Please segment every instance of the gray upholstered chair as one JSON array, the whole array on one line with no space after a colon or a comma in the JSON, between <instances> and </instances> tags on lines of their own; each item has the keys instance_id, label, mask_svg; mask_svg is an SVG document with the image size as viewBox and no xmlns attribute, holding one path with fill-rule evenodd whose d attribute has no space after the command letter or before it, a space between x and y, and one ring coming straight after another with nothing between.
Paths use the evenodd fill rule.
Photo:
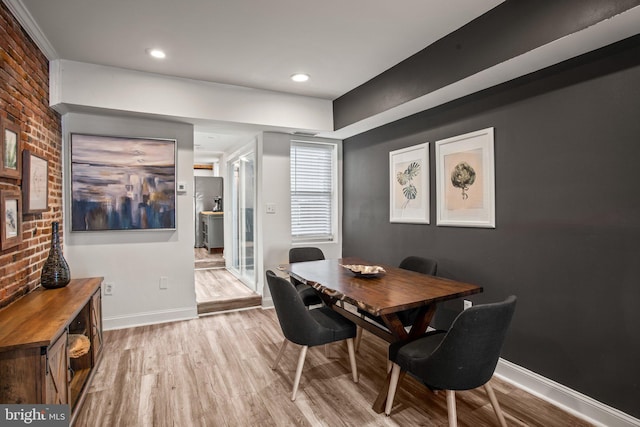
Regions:
<instances>
[{"instance_id":1,"label":"gray upholstered chair","mask_svg":"<svg viewBox=\"0 0 640 427\"><path fill-rule=\"evenodd\" d=\"M415 256L409 256L403 259L399 265L399 269L400 268L417 272L424 274L431 275L436 275L437 271L437 262L433 259Z\"/></svg>"},{"instance_id":2,"label":"gray upholstered chair","mask_svg":"<svg viewBox=\"0 0 640 427\"><path fill-rule=\"evenodd\" d=\"M512 295L502 302L475 306L459 313L448 332L428 333L423 337L409 343L401 342L392 344L389 349L389 359L393 364L385 411L388 416L391 411L401 372L407 372L416 377L432 390L446 390L449 426L457 426L455 398L455 390L468 390L484 386L501 426L506 426L505 420L489 381L493 376L504 340L515 309L516 297Z\"/></svg>"},{"instance_id":3,"label":"gray upholstered chair","mask_svg":"<svg viewBox=\"0 0 640 427\"><path fill-rule=\"evenodd\" d=\"M427 258L415 256L408 256L401 261L399 268L429 275L436 275L437 271L437 261ZM401 311L397 313L400 320L404 326L411 326L413 323L420 309L418 308ZM379 324L385 326L385 324L381 317L372 315L364 310L358 309L358 311L362 318L366 317ZM362 337L362 328L358 327L356 342L356 351L358 351Z\"/></svg>"},{"instance_id":4,"label":"gray upholstered chair","mask_svg":"<svg viewBox=\"0 0 640 427\"><path fill-rule=\"evenodd\" d=\"M324 254L321 249L314 247L294 247L289 250L289 264L300 262L309 261L324 260L325 258ZM322 304L322 301L317 292L313 288L306 284L299 281L293 277L290 278L291 282L296 288L302 299L306 307L307 306Z\"/></svg>"},{"instance_id":5,"label":"gray upholstered chair","mask_svg":"<svg viewBox=\"0 0 640 427\"><path fill-rule=\"evenodd\" d=\"M355 324L326 306L308 310L303 303L299 294L291 283L285 279L275 275L273 271L269 270L265 273L281 329L285 337L274 363L272 369L276 369L289 341L302 346L298 361L291 400L295 400L307 351L311 347L346 340L352 372L354 382L358 383L358 378L353 339L356 333Z\"/></svg>"},{"instance_id":6,"label":"gray upholstered chair","mask_svg":"<svg viewBox=\"0 0 640 427\"><path fill-rule=\"evenodd\" d=\"M400 268L428 275L436 276L437 271L437 262L433 259L414 256L409 256L402 260L398 267ZM404 326L408 326L412 325L420 309L410 309L398 313L398 317L402 322Z\"/></svg>"}]
</instances>

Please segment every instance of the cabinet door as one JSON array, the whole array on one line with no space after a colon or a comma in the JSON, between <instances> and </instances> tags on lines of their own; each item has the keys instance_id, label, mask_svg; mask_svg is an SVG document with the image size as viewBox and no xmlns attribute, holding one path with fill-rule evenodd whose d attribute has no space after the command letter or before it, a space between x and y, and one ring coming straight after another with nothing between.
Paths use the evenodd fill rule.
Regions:
<instances>
[{"instance_id":1,"label":"cabinet door","mask_svg":"<svg viewBox=\"0 0 640 427\"><path fill-rule=\"evenodd\" d=\"M101 297L101 293L99 289L93 296L91 300L91 346L93 366L97 363L97 360L102 348L103 343L102 326Z\"/></svg>"},{"instance_id":2,"label":"cabinet door","mask_svg":"<svg viewBox=\"0 0 640 427\"><path fill-rule=\"evenodd\" d=\"M210 249L209 228L208 219L208 215L205 215L201 214L201 219L203 238L203 242L207 249Z\"/></svg>"},{"instance_id":3,"label":"cabinet door","mask_svg":"<svg viewBox=\"0 0 640 427\"><path fill-rule=\"evenodd\" d=\"M46 360L45 383L45 404L68 404L68 382L69 378L67 348L67 332L65 331L57 340L56 342L47 349Z\"/></svg>"},{"instance_id":4,"label":"cabinet door","mask_svg":"<svg viewBox=\"0 0 640 427\"><path fill-rule=\"evenodd\" d=\"M211 219L210 226L211 230L210 231L211 234L210 237L211 246L214 248L224 248L224 219L222 214L221 214Z\"/></svg>"}]
</instances>

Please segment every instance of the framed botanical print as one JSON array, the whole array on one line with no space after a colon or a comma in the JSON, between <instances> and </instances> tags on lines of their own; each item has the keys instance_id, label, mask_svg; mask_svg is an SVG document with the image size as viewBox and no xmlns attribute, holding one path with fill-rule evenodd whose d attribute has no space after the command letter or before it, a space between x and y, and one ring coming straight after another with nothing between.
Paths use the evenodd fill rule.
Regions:
<instances>
[{"instance_id":1,"label":"framed botanical print","mask_svg":"<svg viewBox=\"0 0 640 427\"><path fill-rule=\"evenodd\" d=\"M2 121L2 126L0 162L0 176L19 180L22 178L21 173L21 166L22 160L21 151L20 128L18 124L11 123L6 119Z\"/></svg>"},{"instance_id":2,"label":"framed botanical print","mask_svg":"<svg viewBox=\"0 0 640 427\"><path fill-rule=\"evenodd\" d=\"M436 172L437 226L478 227L495 228L495 194L494 161L494 127L477 131L437 141L435 145L436 157Z\"/></svg>"},{"instance_id":3,"label":"framed botanical print","mask_svg":"<svg viewBox=\"0 0 640 427\"><path fill-rule=\"evenodd\" d=\"M407 223L429 223L429 163L428 159L429 143L425 143L390 152L390 222Z\"/></svg>"},{"instance_id":4,"label":"framed botanical print","mask_svg":"<svg viewBox=\"0 0 640 427\"><path fill-rule=\"evenodd\" d=\"M0 193L0 245L2 250L4 250L19 245L22 241L22 203L20 190L2 190Z\"/></svg>"},{"instance_id":5,"label":"framed botanical print","mask_svg":"<svg viewBox=\"0 0 640 427\"><path fill-rule=\"evenodd\" d=\"M44 212L48 210L48 163L46 159L40 157L25 149L23 152L23 161L22 165L23 171L22 187L23 195L23 206L25 214Z\"/></svg>"}]
</instances>

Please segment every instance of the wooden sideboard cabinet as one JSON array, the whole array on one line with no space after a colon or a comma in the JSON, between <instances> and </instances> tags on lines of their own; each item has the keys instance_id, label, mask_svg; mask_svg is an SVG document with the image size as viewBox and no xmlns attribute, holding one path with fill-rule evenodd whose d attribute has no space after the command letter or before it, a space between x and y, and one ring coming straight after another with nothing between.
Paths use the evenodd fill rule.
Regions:
<instances>
[{"instance_id":1,"label":"wooden sideboard cabinet","mask_svg":"<svg viewBox=\"0 0 640 427\"><path fill-rule=\"evenodd\" d=\"M56 289L38 288L0 311L0 404L69 404L72 424L80 407L91 377L100 359L103 346L101 295L102 277L74 279L64 288Z\"/></svg>"}]
</instances>

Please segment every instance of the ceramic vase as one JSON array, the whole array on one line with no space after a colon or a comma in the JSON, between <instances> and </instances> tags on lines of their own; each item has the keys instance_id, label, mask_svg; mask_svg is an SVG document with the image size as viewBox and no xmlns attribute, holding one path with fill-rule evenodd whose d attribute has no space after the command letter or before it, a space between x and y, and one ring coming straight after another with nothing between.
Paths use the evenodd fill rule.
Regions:
<instances>
[{"instance_id":1,"label":"ceramic vase","mask_svg":"<svg viewBox=\"0 0 640 427\"><path fill-rule=\"evenodd\" d=\"M70 270L68 264L64 258L60 244L58 226L58 222L52 222L51 235L51 245L49 254L41 273L41 286L48 289L62 288L70 282Z\"/></svg>"}]
</instances>

